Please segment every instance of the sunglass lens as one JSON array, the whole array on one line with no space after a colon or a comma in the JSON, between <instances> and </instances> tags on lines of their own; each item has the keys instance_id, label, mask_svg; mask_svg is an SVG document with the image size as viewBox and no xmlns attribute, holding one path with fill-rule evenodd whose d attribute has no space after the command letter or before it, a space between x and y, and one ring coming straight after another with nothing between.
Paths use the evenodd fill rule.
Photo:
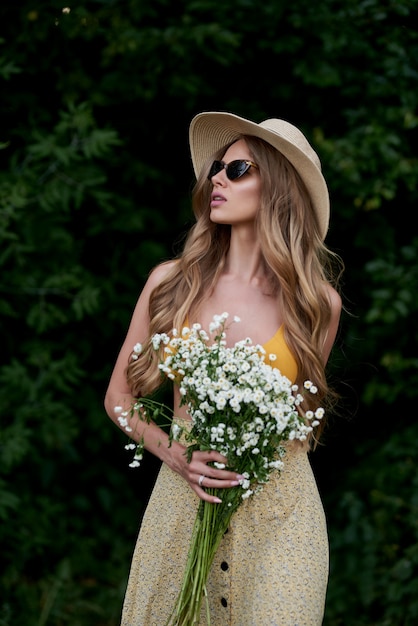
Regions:
<instances>
[{"instance_id":1,"label":"sunglass lens","mask_svg":"<svg viewBox=\"0 0 418 626\"><path fill-rule=\"evenodd\" d=\"M242 160L236 160L228 163L227 175L230 180L235 180L239 178L249 169L249 165L246 161Z\"/></svg>"},{"instance_id":2,"label":"sunglass lens","mask_svg":"<svg viewBox=\"0 0 418 626\"><path fill-rule=\"evenodd\" d=\"M233 181L241 177L247 172L251 165L248 161L244 160L235 160L231 162L226 166L223 162L218 160L213 162L208 175L208 179L210 180L223 169L225 168L227 176L229 180Z\"/></svg>"},{"instance_id":3,"label":"sunglass lens","mask_svg":"<svg viewBox=\"0 0 418 626\"><path fill-rule=\"evenodd\" d=\"M208 179L211 180L211 178L220 172L223 168L223 163L220 161L215 161L213 162L208 175Z\"/></svg>"}]
</instances>

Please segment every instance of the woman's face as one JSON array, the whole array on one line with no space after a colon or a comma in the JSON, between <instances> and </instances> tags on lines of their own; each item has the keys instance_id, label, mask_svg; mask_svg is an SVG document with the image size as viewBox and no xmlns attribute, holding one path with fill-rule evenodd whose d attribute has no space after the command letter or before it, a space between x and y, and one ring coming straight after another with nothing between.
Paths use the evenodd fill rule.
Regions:
<instances>
[{"instance_id":1,"label":"woman's face","mask_svg":"<svg viewBox=\"0 0 418 626\"><path fill-rule=\"evenodd\" d=\"M251 166L245 174L239 178L232 181L228 179L225 168L211 178L213 188L211 196L210 214L211 221L221 224L228 224L232 226L247 225L253 224L260 207L261 189L261 181L259 171L256 167ZM244 140L239 140L228 148L222 160L224 163L228 164L235 160L252 160L248 147Z\"/></svg>"}]
</instances>

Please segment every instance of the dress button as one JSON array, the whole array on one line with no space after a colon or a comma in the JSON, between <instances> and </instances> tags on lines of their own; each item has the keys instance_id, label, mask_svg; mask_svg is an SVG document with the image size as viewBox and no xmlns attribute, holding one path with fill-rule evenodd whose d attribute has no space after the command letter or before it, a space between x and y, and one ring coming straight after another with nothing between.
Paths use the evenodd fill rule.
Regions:
<instances>
[{"instance_id":1,"label":"dress button","mask_svg":"<svg viewBox=\"0 0 418 626\"><path fill-rule=\"evenodd\" d=\"M227 607L227 601L223 596L221 599L221 603L223 607Z\"/></svg>"},{"instance_id":2,"label":"dress button","mask_svg":"<svg viewBox=\"0 0 418 626\"><path fill-rule=\"evenodd\" d=\"M221 568L223 571L227 571L229 567L228 563L225 561L224 560L221 564Z\"/></svg>"}]
</instances>

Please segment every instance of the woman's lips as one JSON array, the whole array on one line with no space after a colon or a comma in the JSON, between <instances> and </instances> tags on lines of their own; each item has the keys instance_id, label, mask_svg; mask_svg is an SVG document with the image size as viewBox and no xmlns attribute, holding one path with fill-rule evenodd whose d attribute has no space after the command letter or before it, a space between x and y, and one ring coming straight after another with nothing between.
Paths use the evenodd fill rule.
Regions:
<instances>
[{"instance_id":1,"label":"woman's lips","mask_svg":"<svg viewBox=\"0 0 418 626\"><path fill-rule=\"evenodd\" d=\"M226 198L220 194L216 193L213 193L211 196L211 206L212 208L220 206L220 205L226 201Z\"/></svg>"}]
</instances>

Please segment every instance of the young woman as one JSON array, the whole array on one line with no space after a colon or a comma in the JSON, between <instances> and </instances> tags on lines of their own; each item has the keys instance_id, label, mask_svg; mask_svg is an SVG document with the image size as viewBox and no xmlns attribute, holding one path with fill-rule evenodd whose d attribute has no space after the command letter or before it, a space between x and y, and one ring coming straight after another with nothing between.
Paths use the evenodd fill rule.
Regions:
<instances>
[{"instance_id":1,"label":"young woman","mask_svg":"<svg viewBox=\"0 0 418 626\"><path fill-rule=\"evenodd\" d=\"M198 322L207 331L214 315L226 312L242 320L228 328L227 343L231 345L247 336L278 357L273 365L299 386L309 378L320 388L315 400L325 407L332 394L326 382L325 367L338 329L342 302L336 284L341 262L324 244L329 218L329 196L318 157L302 133L289 122L272 118L258 124L229 113L202 113L193 118L190 129L191 154L197 181L192 195L196 221L187 236L182 255L153 269L138 301L107 390L105 405L108 415L119 426L115 406L129 408L135 397L147 395L162 383L157 360L148 342L151 335ZM261 493L245 501L234 515L216 555L207 583L212 626L317 626L322 623L328 576L328 543L325 516L308 457L309 449L315 442L313 437L307 446L293 444L287 450L284 470L271 478ZM228 489L237 485L242 476L213 466L213 461L226 462L218 452L196 451L188 463L182 442L169 443L168 435L156 425L137 418L132 420L133 437L163 462L144 516L133 558L122 618L122 626L163 626L169 617L180 588L199 498L217 504L217 500L204 490L213 487ZM181 406L178 385L173 384L175 419L184 424L189 418L185 406ZM146 348L136 360L131 358L134 345L139 342Z\"/></svg>"}]
</instances>

